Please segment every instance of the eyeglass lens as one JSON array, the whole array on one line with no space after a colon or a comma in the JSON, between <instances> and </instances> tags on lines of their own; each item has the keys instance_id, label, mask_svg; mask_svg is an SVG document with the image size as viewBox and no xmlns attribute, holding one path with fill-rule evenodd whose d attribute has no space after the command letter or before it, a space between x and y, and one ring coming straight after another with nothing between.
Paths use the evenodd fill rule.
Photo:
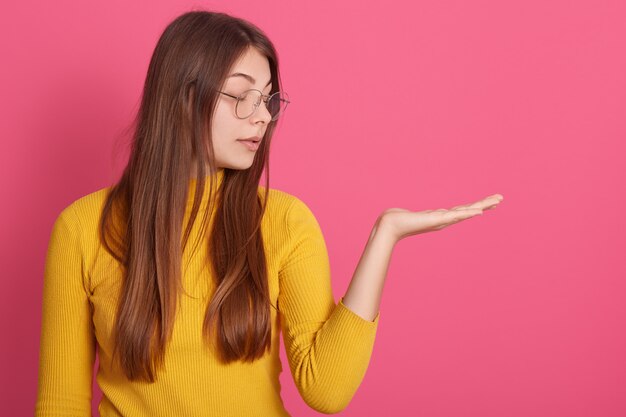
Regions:
<instances>
[{"instance_id":1,"label":"eyeglass lens","mask_svg":"<svg viewBox=\"0 0 626 417\"><path fill-rule=\"evenodd\" d=\"M255 111L257 101L260 107L260 99L261 93L256 90L250 90L245 92L241 95L236 108L238 117L243 118L247 118ZM276 120L284 111L288 103L288 98L285 93L277 92L271 95L266 104L267 109L271 116L272 120Z\"/></svg>"}]
</instances>

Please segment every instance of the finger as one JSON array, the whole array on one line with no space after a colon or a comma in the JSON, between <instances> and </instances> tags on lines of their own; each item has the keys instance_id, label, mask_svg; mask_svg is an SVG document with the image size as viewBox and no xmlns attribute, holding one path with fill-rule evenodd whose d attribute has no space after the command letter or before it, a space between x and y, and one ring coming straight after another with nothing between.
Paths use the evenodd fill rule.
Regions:
<instances>
[{"instance_id":1,"label":"finger","mask_svg":"<svg viewBox=\"0 0 626 417\"><path fill-rule=\"evenodd\" d=\"M451 210L464 209L469 207L470 205L471 204L467 204L463 205L460 205L452 207Z\"/></svg>"},{"instance_id":2,"label":"finger","mask_svg":"<svg viewBox=\"0 0 626 417\"><path fill-rule=\"evenodd\" d=\"M471 217L482 214L483 213L477 212L472 213L474 214L467 214L457 215L449 220L446 221L446 222L439 225L434 228L435 230L439 230L447 227L454 224L458 223Z\"/></svg>"},{"instance_id":3,"label":"finger","mask_svg":"<svg viewBox=\"0 0 626 417\"><path fill-rule=\"evenodd\" d=\"M482 214L482 210L473 208L471 209L464 209L452 210L442 214L443 218L440 223L432 228L434 230L440 230L447 227L451 225L467 219L474 216Z\"/></svg>"},{"instance_id":4,"label":"finger","mask_svg":"<svg viewBox=\"0 0 626 417\"><path fill-rule=\"evenodd\" d=\"M476 202L460 205L458 205L451 208L451 210L466 209L474 209L481 208L481 203L485 200L476 201Z\"/></svg>"},{"instance_id":5,"label":"finger","mask_svg":"<svg viewBox=\"0 0 626 417\"><path fill-rule=\"evenodd\" d=\"M474 216L483 214L483 210L479 208L466 208L462 209L452 210L445 214L449 217L449 221L453 222L457 222Z\"/></svg>"},{"instance_id":6,"label":"finger","mask_svg":"<svg viewBox=\"0 0 626 417\"><path fill-rule=\"evenodd\" d=\"M464 209L479 209L483 210L495 208L503 199L503 196L499 194L495 194L473 203L461 205L456 206L451 208L451 210Z\"/></svg>"},{"instance_id":7,"label":"finger","mask_svg":"<svg viewBox=\"0 0 626 417\"><path fill-rule=\"evenodd\" d=\"M482 207L483 210L488 210L495 209L499 203L503 200L502 196L498 194L491 196L483 200Z\"/></svg>"},{"instance_id":8,"label":"finger","mask_svg":"<svg viewBox=\"0 0 626 417\"><path fill-rule=\"evenodd\" d=\"M502 195L500 194L495 194L493 195L488 197L483 200L483 202L491 206L492 205L496 205L500 203L504 199Z\"/></svg>"}]
</instances>

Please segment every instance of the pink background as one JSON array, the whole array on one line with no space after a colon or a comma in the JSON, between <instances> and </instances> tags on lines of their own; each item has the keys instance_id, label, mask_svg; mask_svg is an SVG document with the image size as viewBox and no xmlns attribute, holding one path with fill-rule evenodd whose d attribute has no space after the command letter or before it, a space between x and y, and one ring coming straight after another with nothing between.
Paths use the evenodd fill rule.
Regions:
<instances>
[{"instance_id":1,"label":"pink background","mask_svg":"<svg viewBox=\"0 0 626 417\"><path fill-rule=\"evenodd\" d=\"M63 206L118 179L127 154L122 133L136 109L149 58L159 35L171 19L195 6L233 13L257 24L273 39L281 57L284 87L293 101L275 137L270 174L271 186L297 195L311 207L322 227L328 245L336 301L345 293L376 216L387 206L419 211L467 203L498 192L506 198L497 209L437 232L408 237L394 251L382 302L380 324L370 367L345 416L626 416L626 239L624 145L626 129L626 4L622 1L540 1L316 2L214 1L210 2L118 1L5 3L0 19L2 49L0 133L4 150L0 154L2 275L0 293L2 415L33 415L36 392L44 257L53 222ZM295 390L283 350L283 398L293 416L322 415L308 408ZM95 387L94 410L101 393Z\"/></svg>"}]
</instances>

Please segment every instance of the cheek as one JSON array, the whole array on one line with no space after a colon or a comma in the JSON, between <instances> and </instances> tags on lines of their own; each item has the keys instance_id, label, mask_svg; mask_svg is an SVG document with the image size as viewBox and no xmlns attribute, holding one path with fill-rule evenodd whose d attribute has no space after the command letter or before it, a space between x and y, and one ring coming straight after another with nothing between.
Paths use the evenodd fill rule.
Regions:
<instances>
[{"instance_id":1,"label":"cheek","mask_svg":"<svg viewBox=\"0 0 626 417\"><path fill-rule=\"evenodd\" d=\"M214 147L217 147L226 143L230 137L234 138L234 128L237 124L231 119L233 119L228 110L225 106L221 106L221 108L218 107L215 112L215 116L212 123L212 135Z\"/></svg>"}]
</instances>

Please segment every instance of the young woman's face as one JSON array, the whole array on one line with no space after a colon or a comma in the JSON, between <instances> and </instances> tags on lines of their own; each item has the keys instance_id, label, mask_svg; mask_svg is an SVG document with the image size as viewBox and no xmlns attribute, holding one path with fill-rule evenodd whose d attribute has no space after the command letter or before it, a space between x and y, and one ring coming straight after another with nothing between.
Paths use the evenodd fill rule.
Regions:
<instances>
[{"instance_id":1,"label":"young woman's face","mask_svg":"<svg viewBox=\"0 0 626 417\"><path fill-rule=\"evenodd\" d=\"M236 99L223 94L219 94L212 126L213 147L218 168L245 169L250 167L258 150L252 150L241 139L257 136L262 139L271 120L271 116L263 101L252 115L245 119L239 119L235 113ZM266 96L272 88L270 71L268 59L254 48L250 48L232 68L221 91L234 96L238 96L245 91L252 88L261 90Z\"/></svg>"}]
</instances>

